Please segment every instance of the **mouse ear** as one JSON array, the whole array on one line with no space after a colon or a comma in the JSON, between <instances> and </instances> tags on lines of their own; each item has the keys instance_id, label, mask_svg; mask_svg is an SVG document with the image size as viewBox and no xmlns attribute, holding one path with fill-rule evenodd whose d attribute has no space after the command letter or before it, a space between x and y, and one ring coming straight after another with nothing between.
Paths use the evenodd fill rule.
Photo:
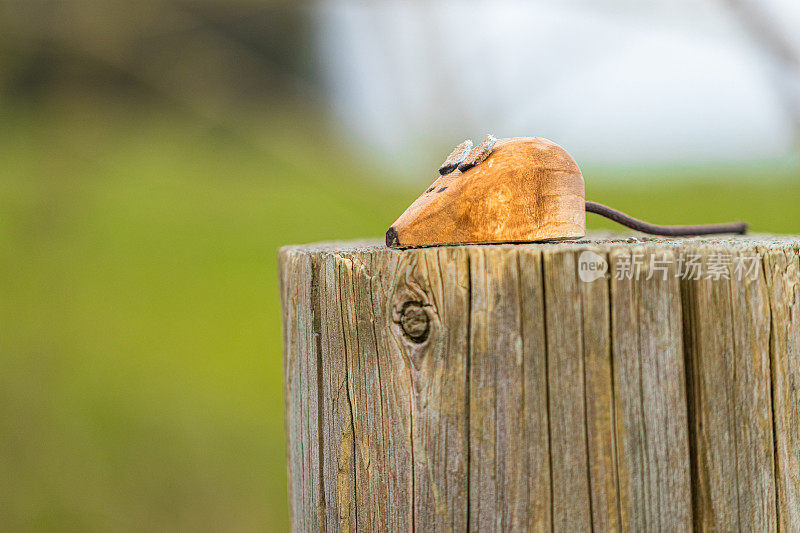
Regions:
<instances>
[{"instance_id":1,"label":"mouse ear","mask_svg":"<svg viewBox=\"0 0 800 533\"><path fill-rule=\"evenodd\" d=\"M462 172L464 172L486 160L491 153L497 140L494 136L490 134L476 147L472 150L460 164L457 168Z\"/></svg>"},{"instance_id":2,"label":"mouse ear","mask_svg":"<svg viewBox=\"0 0 800 533\"><path fill-rule=\"evenodd\" d=\"M440 175L445 175L454 171L470 152L473 146L473 142L470 140L466 140L457 146L444 162L439 169Z\"/></svg>"}]
</instances>

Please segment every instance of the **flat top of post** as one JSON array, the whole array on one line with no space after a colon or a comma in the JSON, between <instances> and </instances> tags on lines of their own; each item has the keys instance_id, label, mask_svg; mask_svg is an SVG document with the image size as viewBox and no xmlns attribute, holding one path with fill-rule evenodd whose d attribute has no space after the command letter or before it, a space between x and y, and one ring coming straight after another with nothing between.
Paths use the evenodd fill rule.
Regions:
<instances>
[{"instance_id":1,"label":"flat top of post","mask_svg":"<svg viewBox=\"0 0 800 533\"><path fill-rule=\"evenodd\" d=\"M573 240L542 243L486 244L449 245L445 246L396 249L387 248L382 240L329 241L299 245L288 245L281 248L280 253L295 252L315 253L326 252L373 252L400 253L411 250L422 250L434 248L535 248L548 251L592 249L609 250L617 248L633 248L639 246L650 248L666 248L673 249L685 247L693 249L702 248L733 251L738 250L800 250L800 235L783 235L761 234L669 238L648 236L638 233L589 232L585 238Z\"/></svg>"}]
</instances>

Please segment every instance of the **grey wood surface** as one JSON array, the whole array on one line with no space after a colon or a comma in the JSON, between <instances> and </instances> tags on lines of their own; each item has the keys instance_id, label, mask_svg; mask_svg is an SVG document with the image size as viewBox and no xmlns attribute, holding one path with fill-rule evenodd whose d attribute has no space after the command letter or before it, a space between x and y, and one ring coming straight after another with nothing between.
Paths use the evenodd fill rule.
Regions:
<instances>
[{"instance_id":1,"label":"grey wood surface","mask_svg":"<svg viewBox=\"0 0 800 533\"><path fill-rule=\"evenodd\" d=\"M467 246L390 250L378 242L332 243L284 247L279 254L283 325L287 454L292 524L296 531L749 531L800 531L800 238L756 235L732 238L661 239L630 236L592 235L580 241L545 244ZM607 273L588 281L588 264L607 265Z\"/></svg>"}]
</instances>

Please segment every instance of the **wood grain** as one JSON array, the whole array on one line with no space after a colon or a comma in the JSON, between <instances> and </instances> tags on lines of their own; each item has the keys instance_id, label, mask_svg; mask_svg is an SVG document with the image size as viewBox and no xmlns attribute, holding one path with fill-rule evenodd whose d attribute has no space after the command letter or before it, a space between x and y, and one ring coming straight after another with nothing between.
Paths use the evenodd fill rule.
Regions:
<instances>
[{"instance_id":1,"label":"wood grain","mask_svg":"<svg viewBox=\"0 0 800 533\"><path fill-rule=\"evenodd\" d=\"M800 529L800 434L800 343L800 266L798 258L798 246L781 249L762 248L763 264L770 303L771 315L770 345L775 447L778 512L778 521L781 531L795 531Z\"/></svg>"},{"instance_id":2,"label":"wood grain","mask_svg":"<svg viewBox=\"0 0 800 533\"><path fill-rule=\"evenodd\" d=\"M372 243L340 243L287 247L279 253L283 321L287 456L292 524L295 531L575 531L799 530L800 524L800 265L798 238L758 237L725 239L634 239L597 236L575 243L449 247L396 250ZM609 265L607 275L583 282L583 252ZM696 257L703 274L697 278L682 277L686 256ZM754 262L750 277L736 277L741 257Z\"/></svg>"},{"instance_id":3,"label":"wood grain","mask_svg":"<svg viewBox=\"0 0 800 533\"><path fill-rule=\"evenodd\" d=\"M584 353L585 381L586 425L588 452L588 465L591 483L592 530L597 531L618 531L620 526L619 503L614 401L609 280L603 277L587 282L580 282L582 306L582 340ZM606 252L598 247L585 250L600 255L607 264L608 260Z\"/></svg>"},{"instance_id":4,"label":"wood grain","mask_svg":"<svg viewBox=\"0 0 800 533\"><path fill-rule=\"evenodd\" d=\"M612 270L611 285L612 332L618 470L619 480L621 525L624 530L650 530L683 531L690 529L692 523L689 448L679 284L675 274L674 256L668 248L648 246L630 246L611 250L610 257ZM630 278L622 265L632 266Z\"/></svg>"},{"instance_id":5,"label":"wood grain","mask_svg":"<svg viewBox=\"0 0 800 533\"><path fill-rule=\"evenodd\" d=\"M545 250L543 256L546 317L549 405L550 421L551 470L553 501L553 527L560 531L588 531L591 527L590 489L585 406L581 289L577 279L577 258L573 252L557 250Z\"/></svg>"},{"instance_id":6,"label":"wood grain","mask_svg":"<svg viewBox=\"0 0 800 533\"><path fill-rule=\"evenodd\" d=\"M704 529L761 531L776 530L776 522L769 342L770 316L768 297L762 268L754 269L755 277L738 278L735 274L736 259L754 256L753 252L742 254L734 249L704 247L699 250L704 267L717 262L723 267L719 275L684 282L687 294L684 313L689 324L686 344L692 394L693 431L697 481L696 500L697 521Z\"/></svg>"}]
</instances>

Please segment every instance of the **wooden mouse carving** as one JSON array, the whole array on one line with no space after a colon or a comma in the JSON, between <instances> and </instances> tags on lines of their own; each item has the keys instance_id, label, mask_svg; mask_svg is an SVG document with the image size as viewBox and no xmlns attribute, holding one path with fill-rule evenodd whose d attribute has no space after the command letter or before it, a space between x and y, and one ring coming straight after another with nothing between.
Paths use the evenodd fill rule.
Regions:
<instances>
[{"instance_id":1,"label":"wooden mouse carving","mask_svg":"<svg viewBox=\"0 0 800 533\"><path fill-rule=\"evenodd\" d=\"M410 247L436 245L529 242L542 242L585 237L585 212L592 212L644 233L668 236L690 236L729 233L745 234L747 226L742 222L693 226L660 226L641 221L604 205L585 200L584 180L577 164L563 148L548 140L536 137L511 138L498 140L490 136L474 149L471 141L465 141L453 151L440 168L440 176L397 220L386 233L386 244L390 247Z\"/></svg>"},{"instance_id":2,"label":"wooden mouse carving","mask_svg":"<svg viewBox=\"0 0 800 533\"><path fill-rule=\"evenodd\" d=\"M552 142L541 138L511 138L494 141L490 137L465 155L458 169L449 171L467 143L458 147L442 167L447 173L438 178L397 220L387 232L387 246L412 246L471 243L544 241L583 237L585 233L584 181L577 164L565 150Z\"/></svg>"}]
</instances>

